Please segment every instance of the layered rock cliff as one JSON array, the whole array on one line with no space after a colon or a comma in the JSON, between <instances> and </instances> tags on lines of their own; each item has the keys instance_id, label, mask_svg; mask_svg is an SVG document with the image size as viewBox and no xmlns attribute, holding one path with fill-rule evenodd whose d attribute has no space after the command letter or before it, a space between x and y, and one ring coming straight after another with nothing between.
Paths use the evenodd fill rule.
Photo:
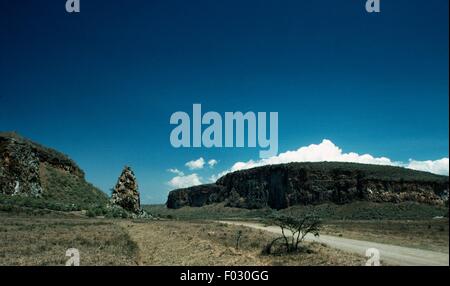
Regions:
<instances>
[{"instance_id":1,"label":"layered rock cliff","mask_svg":"<svg viewBox=\"0 0 450 286\"><path fill-rule=\"evenodd\" d=\"M329 202L340 204L349 203L355 201L390 202L396 203L406 201L414 201L427 204L442 205L448 202L449 182L448 177L396 167L349 163L322 162L318 163L294 163L266 166L230 173L219 179L215 184L205 185L171 191L168 197L167 208L179 208L185 206L201 206L214 203L225 202L230 206L250 209L268 207L275 209L281 209L296 205L319 204Z\"/></svg>"},{"instance_id":2,"label":"layered rock cliff","mask_svg":"<svg viewBox=\"0 0 450 286\"><path fill-rule=\"evenodd\" d=\"M84 172L78 167L76 163L65 155L59 152L31 141L13 132L2 132L0 135L0 194L33 197L41 197L64 203L77 205L98 204L103 204L107 202L107 198L105 194L84 180Z\"/></svg>"}]
</instances>

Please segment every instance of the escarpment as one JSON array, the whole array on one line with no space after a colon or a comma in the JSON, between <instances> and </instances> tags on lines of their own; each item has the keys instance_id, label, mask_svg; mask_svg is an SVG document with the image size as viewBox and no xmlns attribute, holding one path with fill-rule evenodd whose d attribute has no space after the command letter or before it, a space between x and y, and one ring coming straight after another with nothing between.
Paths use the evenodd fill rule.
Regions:
<instances>
[{"instance_id":1,"label":"escarpment","mask_svg":"<svg viewBox=\"0 0 450 286\"><path fill-rule=\"evenodd\" d=\"M436 205L442 205L448 202L449 181L447 176L441 176L399 167L359 164L353 163L322 162L318 163L294 163L265 166L230 173L218 179L215 184L205 185L175 190L169 193L167 204L168 208L179 208L185 206L201 206L214 203L225 202L227 206L252 209L268 207L275 209L281 209L296 205L320 204L328 202L343 204L355 201L388 202L397 203L407 201Z\"/></svg>"}]
</instances>

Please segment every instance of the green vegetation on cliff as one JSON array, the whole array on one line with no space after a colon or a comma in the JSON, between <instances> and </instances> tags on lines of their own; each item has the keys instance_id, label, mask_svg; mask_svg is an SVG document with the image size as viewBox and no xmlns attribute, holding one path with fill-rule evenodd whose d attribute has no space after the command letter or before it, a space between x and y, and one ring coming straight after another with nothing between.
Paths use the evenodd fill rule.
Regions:
<instances>
[{"instance_id":1,"label":"green vegetation on cliff","mask_svg":"<svg viewBox=\"0 0 450 286\"><path fill-rule=\"evenodd\" d=\"M84 210L106 206L108 199L105 193L96 188L85 180L83 171L77 166L75 162L65 155L55 150L43 146L26 139L15 133L0 132L0 210L11 212L29 212L35 210L73 211Z\"/></svg>"},{"instance_id":2,"label":"green vegetation on cliff","mask_svg":"<svg viewBox=\"0 0 450 286\"><path fill-rule=\"evenodd\" d=\"M280 210L276 210L268 208L250 210L241 208L226 207L224 203L206 205L202 207L190 207L188 206L177 209L170 209L163 205L146 205L142 208L157 217L184 220L197 220L211 219L215 220L228 219L234 220L263 219L278 214L289 215L295 217L301 217L312 213L324 220L425 220L440 216L444 217L448 217L448 207L442 206L436 206L414 202L390 203L378 203L361 201L342 205L327 203L313 206L313 205L304 206L299 205Z\"/></svg>"},{"instance_id":3,"label":"green vegetation on cliff","mask_svg":"<svg viewBox=\"0 0 450 286\"><path fill-rule=\"evenodd\" d=\"M44 164L43 168L41 170L41 179L44 190L42 198L50 201L54 201L69 205L74 204L82 209L86 209L96 205L105 205L108 201L107 195L83 179L63 171L56 169Z\"/></svg>"}]
</instances>

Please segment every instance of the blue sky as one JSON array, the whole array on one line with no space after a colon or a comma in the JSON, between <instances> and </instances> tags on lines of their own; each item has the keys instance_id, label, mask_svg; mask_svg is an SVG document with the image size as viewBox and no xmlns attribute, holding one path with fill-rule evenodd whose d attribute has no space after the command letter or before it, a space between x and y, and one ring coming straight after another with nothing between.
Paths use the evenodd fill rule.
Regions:
<instances>
[{"instance_id":1,"label":"blue sky","mask_svg":"<svg viewBox=\"0 0 450 286\"><path fill-rule=\"evenodd\" d=\"M170 115L176 111L191 112L193 103L201 103L204 111L274 111L279 113L279 152L293 150L329 139L344 151L389 158L393 161L424 160L437 160L448 156L449 141L448 84L448 0L414 0L381 1L381 14L367 14L364 8L365 0L333 1L236 0L218 1L133 0L125 1L81 0L81 13L74 15L65 12L64 1L22 0L2 0L0 7L0 130L14 130L27 137L68 154L85 170L87 179L105 191L113 187L123 166L129 164L136 172L144 203L160 203L165 201L170 186L166 183L175 176L166 169L177 168L187 176L194 172L205 181L210 176L231 168L236 161L258 160L258 148L215 149L173 149L168 137L173 127L169 123ZM220 161L213 169L189 170L184 163L201 157Z\"/></svg>"}]
</instances>

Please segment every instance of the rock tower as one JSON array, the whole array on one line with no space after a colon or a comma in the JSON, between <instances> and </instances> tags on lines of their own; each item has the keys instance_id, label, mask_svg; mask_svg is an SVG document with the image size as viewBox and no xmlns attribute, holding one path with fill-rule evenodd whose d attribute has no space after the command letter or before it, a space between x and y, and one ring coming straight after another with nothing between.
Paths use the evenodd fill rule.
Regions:
<instances>
[{"instance_id":1,"label":"rock tower","mask_svg":"<svg viewBox=\"0 0 450 286\"><path fill-rule=\"evenodd\" d=\"M130 167L126 166L125 167L121 174L115 187L114 187L111 200L112 204L117 205L130 212L135 213L140 213L140 195L138 191L138 186L136 178L133 172Z\"/></svg>"}]
</instances>

